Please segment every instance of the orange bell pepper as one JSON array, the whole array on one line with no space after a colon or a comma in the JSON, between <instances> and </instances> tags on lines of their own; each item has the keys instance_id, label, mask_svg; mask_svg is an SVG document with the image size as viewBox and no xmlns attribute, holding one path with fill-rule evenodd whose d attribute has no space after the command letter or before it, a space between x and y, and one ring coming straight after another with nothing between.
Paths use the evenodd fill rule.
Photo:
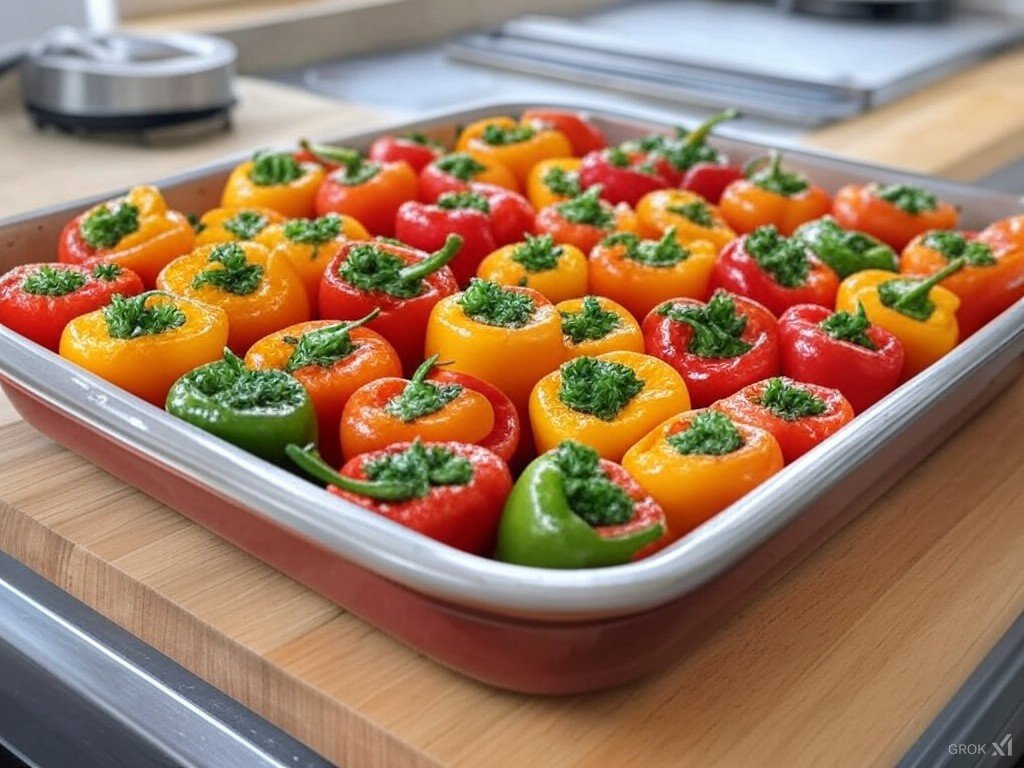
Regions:
<instances>
[{"instance_id":1,"label":"orange bell pepper","mask_svg":"<svg viewBox=\"0 0 1024 768\"><path fill-rule=\"evenodd\" d=\"M426 165L419 174L419 198L422 202L433 203L446 192L465 192L470 190L470 185L479 183L497 186L517 192L520 186L512 172L499 162L474 157L464 152L447 154Z\"/></svg>"},{"instance_id":2,"label":"orange bell pepper","mask_svg":"<svg viewBox=\"0 0 1024 768\"><path fill-rule=\"evenodd\" d=\"M257 207L237 208L218 207L206 212L199 220L196 235L196 245L215 244L219 243L258 240L258 236L268 227L284 220L282 215L270 209Z\"/></svg>"},{"instance_id":3,"label":"orange bell pepper","mask_svg":"<svg viewBox=\"0 0 1024 768\"><path fill-rule=\"evenodd\" d=\"M588 265L586 255L572 244L556 245L550 235L538 236L526 235L526 241L504 246L486 256L480 264L477 271L478 277L504 285L518 285L532 288L554 303L584 295L587 291Z\"/></svg>"},{"instance_id":4,"label":"orange bell pepper","mask_svg":"<svg viewBox=\"0 0 1024 768\"><path fill-rule=\"evenodd\" d=\"M229 320L229 347L240 356L257 340L283 326L310 319L309 300L298 276L283 256L270 252L262 245L250 242L199 246L191 253L174 260L163 269L157 279L158 288L173 294L196 299L224 310Z\"/></svg>"},{"instance_id":5,"label":"orange bell pepper","mask_svg":"<svg viewBox=\"0 0 1024 768\"><path fill-rule=\"evenodd\" d=\"M310 305L316 315L321 280L324 272L330 262L339 252L345 242L355 240L368 240L371 236L359 221L350 216L335 214L329 214L316 219L293 219L267 227L257 236L256 241L285 258L300 278L306 290Z\"/></svg>"},{"instance_id":6,"label":"orange bell pepper","mask_svg":"<svg viewBox=\"0 0 1024 768\"><path fill-rule=\"evenodd\" d=\"M1024 215L1018 215L999 220L991 224L979 233L978 239L989 244L1020 248L1024 248Z\"/></svg>"},{"instance_id":7,"label":"orange bell pepper","mask_svg":"<svg viewBox=\"0 0 1024 768\"><path fill-rule=\"evenodd\" d=\"M95 206L71 220L62 231L57 255L61 262L92 266L99 262L111 262L135 272L141 277L146 287L153 287L160 270L173 259L192 250L195 242L195 233L186 216L176 211L169 210L159 190L151 186L133 187L124 197Z\"/></svg>"},{"instance_id":8,"label":"orange bell pepper","mask_svg":"<svg viewBox=\"0 0 1024 768\"><path fill-rule=\"evenodd\" d=\"M626 307L638 320L644 318L652 309L668 299L684 297L705 300L710 292L710 280L717 253L715 246L707 240L695 241L686 246L680 243L674 227L670 227L659 240L644 240L632 233L619 233L606 238L591 252L590 267L590 285L593 292L611 298Z\"/></svg>"},{"instance_id":9,"label":"orange bell pepper","mask_svg":"<svg viewBox=\"0 0 1024 768\"><path fill-rule=\"evenodd\" d=\"M964 257L968 264L961 270L940 283L961 299L957 317L961 339L967 338L1014 303L1024 295L1024 248L1003 244L992 245L983 241L977 233L960 233L952 231L933 231L915 237L903 251L900 258L900 272L922 277L937 272L954 259Z\"/></svg>"},{"instance_id":10,"label":"orange bell pepper","mask_svg":"<svg viewBox=\"0 0 1024 768\"><path fill-rule=\"evenodd\" d=\"M561 318L563 341L566 359L584 356L595 357L602 354L615 351L627 351L641 353L645 351L642 331L638 322L625 307L603 296L588 296L561 301L556 307Z\"/></svg>"},{"instance_id":11,"label":"orange bell pepper","mask_svg":"<svg viewBox=\"0 0 1024 768\"><path fill-rule=\"evenodd\" d=\"M903 184L882 185L870 184L862 186L849 184L838 191L833 204L833 215L841 227L850 230L862 231L883 241L898 251L902 249L917 235L932 230L946 230L956 227L958 215L954 206L937 198L932 192L916 187Z\"/></svg>"},{"instance_id":12,"label":"orange bell pepper","mask_svg":"<svg viewBox=\"0 0 1024 768\"><path fill-rule=\"evenodd\" d=\"M362 386L377 379L401 376L401 363L393 347L378 333L362 326L371 321L377 314L376 310L360 320L341 323L330 319L302 322L276 331L254 343L245 356L246 365L254 369L278 369L291 373L308 391L317 414L320 452L329 463L336 466L341 460L341 419L347 400Z\"/></svg>"},{"instance_id":13,"label":"orange bell pepper","mask_svg":"<svg viewBox=\"0 0 1024 768\"><path fill-rule=\"evenodd\" d=\"M222 193L221 202L222 207L258 207L271 209L286 217L308 217L314 214L314 203L317 192L324 178L324 169L320 164L313 162L299 162L292 153L263 151L255 154L251 160L242 163L231 172Z\"/></svg>"},{"instance_id":14,"label":"orange bell pepper","mask_svg":"<svg viewBox=\"0 0 1024 768\"><path fill-rule=\"evenodd\" d=\"M420 365L410 380L398 378L381 378L363 385L347 401L341 420L341 443L345 458L383 449L394 443L415 441L472 443L491 450L506 462L511 461L519 444L520 428L518 415L510 399L494 386L466 374L437 369L437 357L430 357Z\"/></svg>"},{"instance_id":15,"label":"orange bell pepper","mask_svg":"<svg viewBox=\"0 0 1024 768\"><path fill-rule=\"evenodd\" d=\"M531 426L538 454L550 450L566 439L578 440L594 448L603 458L618 462L633 444L668 417L690 408L690 400L684 380L670 365L654 357L635 352L613 351L594 357L579 357L569 361L539 381L531 393L529 410Z\"/></svg>"},{"instance_id":16,"label":"orange bell pepper","mask_svg":"<svg viewBox=\"0 0 1024 768\"><path fill-rule=\"evenodd\" d=\"M578 170L581 162L579 158L552 158L543 160L534 165L529 174L526 185L526 194L532 206L538 211L550 205L565 201L577 196L583 191L579 181Z\"/></svg>"},{"instance_id":17,"label":"orange bell pepper","mask_svg":"<svg viewBox=\"0 0 1024 768\"><path fill-rule=\"evenodd\" d=\"M221 359L228 336L228 318L221 309L188 298L151 291L131 298L115 295L108 306L73 319L64 329L59 348L61 356L125 390L161 408L173 384L182 376L200 365Z\"/></svg>"},{"instance_id":18,"label":"orange bell pepper","mask_svg":"<svg viewBox=\"0 0 1024 768\"><path fill-rule=\"evenodd\" d=\"M641 484L664 509L671 537L678 538L720 512L783 468L783 456L777 440L764 429L732 420L727 414L706 410L693 410L668 418L644 436L627 451L622 462L627 471Z\"/></svg>"},{"instance_id":19,"label":"orange bell pepper","mask_svg":"<svg viewBox=\"0 0 1024 768\"><path fill-rule=\"evenodd\" d=\"M790 236L801 224L825 216L831 209L831 198L822 187L811 183L802 175L781 169L781 154L774 152L768 157L757 158L749 163L744 170L746 178L734 181L723 192L719 205L720 211L730 226L738 233L744 234L771 223L785 236Z\"/></svg>"},{"instance_id":20,"label":"orange bell pepper","mask_svg":"<svg viewBox=\"0 0 1024 768\"><path fill-rule=\"evenodd\" d=\"M564 134L553 128L536 124L520 123L508 116L498 116L477 121L464 128L457 139L456 150L468 152L472 156L497 162L506 167L515 175L520 185L525 187L530 170L537 163L544 159L569 157L573 155L571 144Z\"/></svg>"},{"instance_id":21,"label":"orange bell pepper","mask_svg":"<svg viewBox=\"0 0 1024 768\"><path fill-rule=\"evenodd\" d=\"M443 299L434 306L428 322L425 349L425 356L439 355L439 359L452 361L448 369L469 374L495 385L511 399L521 417L526 416L530 392L538 380L557 367L563 360L561 326L557 310L543 295L533 289L516 286L504 287L492 282L474 279L466 290Z\"/></svg>"},{"instance_id":22,"label":"orange bell pepper","mask_svg":"<svg viewBox=\"0 0 1024 768\"><path fill-rule=\"evenodd\" d=\"M598 243L613 232L635 232L637 228L636 213L625 203L614 206L600 198L601 187L596 184L580 195L564 202L554 204L540 210L536 216L535 229L538 234L550 234L556 243L573 245L588 255Z\"/></svg>"},{"instance_id":23,"label":"orange bell pepper","mask_svg":"<svg viewBox=\"0 0 1024 768\"><path fill-rule=\"evenodd\" d=\"M719 252L738 235L727 224L719 209L695 193L679 189L666 189L648 193L638 203L636 209L639 233L645 238L658 239L671 228L675 229L677 239L685 246L700 240L710 241Z\"/></svg>"},{"instance_id":24,"label":"orange bell pepper","mask_svg":"<svg viewBox=\"0 0 1024 768\"><path fill-rule=\"evenodd\" d=\"M858 311L858 304L863 304L868 320L892 333L902 342L905 352L903 380L912 377L942 357L955 347L960 336L956 316L960 301L955 293L938 284L966 266L965 260L961 258L948 263L944 268L924 279L914 279L883 270L867 270L851 275L840 283L836 303L836 310L854 313Z\"/></svg>"}]
</instances>

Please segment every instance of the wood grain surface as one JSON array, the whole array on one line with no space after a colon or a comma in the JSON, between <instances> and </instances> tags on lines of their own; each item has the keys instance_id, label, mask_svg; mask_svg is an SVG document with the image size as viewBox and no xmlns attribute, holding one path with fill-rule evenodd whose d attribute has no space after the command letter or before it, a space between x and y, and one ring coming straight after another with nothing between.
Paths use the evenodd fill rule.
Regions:
<instances>
[{"instance_id":1,"label":"wood grain surface","mask_svg":"<svg viewBox=\"0 0 1024 768\"><path fill-rule=\"evenodd\" d=\"M0 547L339 764L355 768L367 766L515 766L593 768L612 766L855 766L892 764L911 744L1024 607L1024 529L1020 500L1024 485L1024 382L1018 382L865 513L691 654L657 677L608 693L555 700L504 693L473 683L418 656L340 609L51 442L23 423L0 396ZM46 165L46 189L33 182L20 194L3 188L0 206L37 204L93 191L91 177L59 185ZM128 174L161 175L164 156L129 148L96 188L127 183ZM292 103L291 120L317 118L326 126L360 114L310 101ZM251 82L245 92L257 117L287 95ZM25 135L19 151L39 151L38 139ZM289 128L274 118L280 136Z\"/></svg>"}]
</instances>

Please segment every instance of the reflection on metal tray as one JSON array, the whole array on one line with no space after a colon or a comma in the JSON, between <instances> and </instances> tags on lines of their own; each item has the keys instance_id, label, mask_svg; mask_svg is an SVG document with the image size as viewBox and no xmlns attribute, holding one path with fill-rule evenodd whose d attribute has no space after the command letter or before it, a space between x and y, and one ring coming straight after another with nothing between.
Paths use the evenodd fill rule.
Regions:
<instances>
[{"instance_id":1,"label":"reflection on metal tray","mask_svg":"<svg viewBox=\"0 0 1024 768\"><path fill-rule=\"evenodd\" d=\"M532 15L506 23L493 33L463 36L448 47L448 55L460 61L555 78L685 104L712 107L736 106L758 115L809 125L845 118L894 99L1010 45L1024 36L1024 22L994 16L960 13L943 22L885 23L870 21L840 21L785 14L763 4L701 0L662 2L631 3L576 19Z\"/></svg>"},{"instance_id":2,"label":"reflection on metal tray","mask_svg":"<svg viewBox=\"0 0 1024 768\"><path fill-rule=\"evenodd\" d=\"M652 558L620 567L569 571L534 569L492 561L451 549L329 494L143 402L0 327L0 382L26 420L58 441L438 661L492 684L523 691L561 693L598 689L630 680L671 662L875 498L1020 372L1024 347L1024 303L1017 304L947 356L728 509ZM1021 211L1015 198L794 149L788 161L832 191L844 183L869 181L923 183L961 207L966 229ZM0 271L36 254L53 252L64 222L93 201L88 199L0 222ZM381 132L415 130L451 144L458 126L495 113L516 114L527 105L495 103L360 134L329 138L362 148ZM240 157L160 182L171 205L188 211L216 206L225 177ZM613 143L672 125L675 116L591 112ZM764 151L765 146L723 137L716 142L739 162Z\"/></svg>"}]
</instances>

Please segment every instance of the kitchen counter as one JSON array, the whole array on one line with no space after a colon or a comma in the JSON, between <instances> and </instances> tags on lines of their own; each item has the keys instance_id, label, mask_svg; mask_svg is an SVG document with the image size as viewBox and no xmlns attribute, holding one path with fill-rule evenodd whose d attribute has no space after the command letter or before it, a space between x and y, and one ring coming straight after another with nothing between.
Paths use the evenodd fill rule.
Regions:
<instances>
[{"instance_id":1,"label":"kitchen counter","mask_svg":"<svg viewBox=\"0 0 1024 768\"><path fill-rule=\"evenodd\" d=\"M1019 505L1024 486L1024 381L1018 381L882 498L701 646L664 673L638 684L596 695L552 699L521 696L489 689L429 662L335 606L34 432L0 399L0 548L330 759L347 766L436 766L777 765L798 766L892 764L905 753L1024 609L1024 532ZM364 110L251 80L242 80L236 132L168 150L39 136L7 105L0 113L0 140L18 183L0 185L0 212L9 213L154 177L230 152L292 140L296 129L324 136L380 118ZM850 124L830 128L807 139L814 145L963 178L986 172L1024 142L1024 118L1016 107L1024 81L1024 53L1017 52Z\"/></svg>"}]
</instances>

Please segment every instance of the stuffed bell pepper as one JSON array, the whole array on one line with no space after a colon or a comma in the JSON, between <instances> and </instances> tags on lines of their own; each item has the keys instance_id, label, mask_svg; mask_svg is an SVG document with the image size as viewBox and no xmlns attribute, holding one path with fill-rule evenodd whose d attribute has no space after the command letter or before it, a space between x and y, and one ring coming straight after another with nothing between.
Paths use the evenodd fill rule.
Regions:
<instances>
[{"instance_id":1,"label":"stuffed bell pepper","mask_svg":"<svg viewBox=\"0 0 1024 768\"><path fill-rule=\"evenodd\" d=\"M477 277L504 285L518 285L532 288L554 303L583 296L587 292L588 280L588 263L586 255L571 244L556 244L550 235L534 236L528 234L522 242L504 246L492 252L481 261L477 271Z\"/></svg>"},{"instance_id":2,"label":"stuffed bell pepper","mask_svg":"<svg viewBox=\"0 0 1024 768\"><path fill-rule=\"evenodd\" d=\"M862 186L849 184L838 191L833 204L833 214L839 225L846 229L862 231L875 237L900 251L916 236L930 230L946 230L956 227L958 215L955 206L941 200L932 192L915 186L904 184L868 184Z\"/></svg>"},{"instance_id":3,"label":"stuffed bell pepper","mask_svg":"<svg viewBox=\"0 0 1024 768\"><path fill-rule=\"evenodd\" d=\"M600 198L601 191L598 185L569 200L548 206L537 213L534 230L538 234L550 234L557 244L571 244L587 255L602 240L614 231L636 231L636 214L626 205L613 206Z\"/></svg>"},{"instance_id":4,"label":"stuffed bell pepper","mask_svg":"<svg viewBox=\"0 0 1024 768\"><path fill-rule=\"evenodd\" d=\"M719 205L722 214L733 230L742 233L749 233L761 226L774 225L782 235L789 236L803 223L822 217L831 210L831 201L827 192L800 174L784 170L781 165L781 155L774 151L770 156L755 159L746 165L744 178L733 182L724 190Z\"/></svg>"},{"instance_id":5,"label":"stuffed bell pepper","mask_svg":"<svg viewBox=\"0 0 1024 768\"><path fill-rule=\"evenodd\" d=\"M499 116L484 119L471 124L460 133L455 150L466 153L485 162L495 162L509 169L515 177L520 188L524 188L531 168L542 159L572 156L572 147L565 135L550 126L533 123L518 122L509 117Z\"/></svg>"},{"instance_id":6,"label":"stuffed bell pepper","mask_svg":"<svg viewBox=\"0 0 1024 768\"><path fill-rule=\"evenodd\" d=\"M711 242L717 253L736 238L736 234L728 225L718 209L693 192L675 189L663 189L645 195L638 203L636 213L639 233L647 238L657 239L673 228L680 242L685 245L701 240Z\"/></svg>"},{"instance_id":7,"label":"stuffed bell pepper","mask_svg":"<svg viewBox=\"0 0 1024 768\"><path fill-rule=\"evenodd\" d=\"M218 207L208 211L201 216L195 226L196 234L196 245L217 244L227 242L250 241L255 240L267 227L285 220L282 215L268 208L248 207Z\"/></svg>"},{"instance_id":8,"label":"stuffed bell pepper","mask_svg":"<svg viewBox=\"0 0 1024 768\"><path fill-rule=\"evenodd\" d=\"M568 359L585 356L593 357L615 351L644 352L643 334L637 321L625 307L603 296L586 296L561 302L556 307L560 315L565 356Z\"/></svg>"},{"instance_id":9,"label":"stuffed bell pepper","mask_svg":"<svg viewBox=\"0 0 1024 768\"><path fill-rule=\"evenodd\" d=\"M419 174L419 200L429 203L435 202L443 193L468 191L472 183L484 183L515 191L519 189L519 184L512 172L499 162L474 157L466 152L456 152L441 157L425 166Z\"/></svg>"},{"instance_id":10,"label":"stuffed bell pepper","mask_svg":"<svg viewBox=\"0 0 1024 768\"><path fill-rule=\"evenodd\" d=\"M310 217L314 211L314 202L324 177L324 171L320 163L299 161L294 153L282 151L260 151L234 169L227 180L221 198L221 207L242 208L265 208L275 211L285 217Z\"/></svg>"}]
</instances>

